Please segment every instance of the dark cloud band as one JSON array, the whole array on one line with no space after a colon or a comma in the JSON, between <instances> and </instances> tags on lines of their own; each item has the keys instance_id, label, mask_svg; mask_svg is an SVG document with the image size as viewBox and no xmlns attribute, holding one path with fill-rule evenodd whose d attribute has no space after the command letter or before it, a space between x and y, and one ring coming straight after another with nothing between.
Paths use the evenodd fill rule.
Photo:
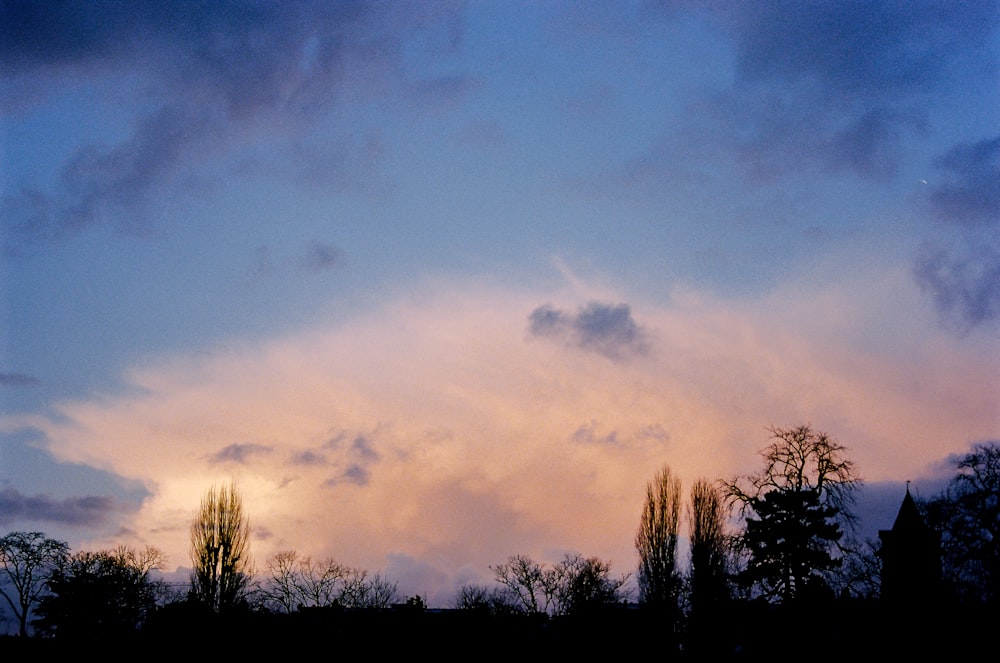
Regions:
<instances>
[{"instance_id":1,"label":"dark cloud band","mask_svg":"<svg viewBox=\"0 0 1000 663\"><path fill-rule=\"evenodd\" d=\"M0 493L0 525L10 526L19 521L37 521L80 526L90 526L102 523L110 512L115 511L115 502L110 497L90 496L57 500L44 495L27 496L13 489L2 489Z\"/></svg>"}]
</instances>

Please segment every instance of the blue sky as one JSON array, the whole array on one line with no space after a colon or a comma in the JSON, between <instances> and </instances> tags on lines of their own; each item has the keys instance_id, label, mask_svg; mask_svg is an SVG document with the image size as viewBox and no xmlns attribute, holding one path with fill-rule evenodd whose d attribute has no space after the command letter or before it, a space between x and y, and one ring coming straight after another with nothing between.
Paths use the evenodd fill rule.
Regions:
<instances>
[{"instance_id":1,"label":"blue sky","mask_svg":"<svg viewBox=\"0 0 1000 663\"><path fill-rule=\"evenodd\" d=\"M1000 436L1000 11L995 2L138 2L0 3L0 302L0 530L41 530L81 548L149 544L167 551L171 568L187 566L187 524L211 484L237 479L255 526L255 558L289 548L397 576L403 591L443 603L460 582L488 579L488 567L515 553L556 560L567 550L609 559L622 573L634 570L633 539L646 482L667 462L686 482L756 471L769 427L810 423L847 446L872 494L887 495L874 528L891 526L904 480L932 491L951 455Z\"/></svg>"}]
</instances>

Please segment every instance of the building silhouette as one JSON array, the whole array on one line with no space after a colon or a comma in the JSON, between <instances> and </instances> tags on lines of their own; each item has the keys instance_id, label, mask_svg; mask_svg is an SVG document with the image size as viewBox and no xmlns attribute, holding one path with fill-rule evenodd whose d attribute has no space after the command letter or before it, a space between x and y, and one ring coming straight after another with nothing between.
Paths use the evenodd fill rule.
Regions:
<instances>
[{"instance_id":1,"label":"building silhouette","mask_svg":"<svg viewBox=\"0 0 1000 663\"><path fill-rule=\"evenodd\" d=\"M880 555L882 563L881 580L881 597L883 601L912 606L936 601L940 595L942 570L940 535L927 524L909 491L908 481L906 492L891 530L879 530L881 545Z\"/></svg>"}]
</instances>

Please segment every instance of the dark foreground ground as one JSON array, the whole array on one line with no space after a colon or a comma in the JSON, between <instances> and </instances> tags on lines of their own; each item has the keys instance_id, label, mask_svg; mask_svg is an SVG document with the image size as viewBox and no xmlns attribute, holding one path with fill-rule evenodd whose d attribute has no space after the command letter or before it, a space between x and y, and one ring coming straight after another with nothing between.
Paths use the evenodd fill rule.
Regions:
<instances>
[{"instance_id":1,"label":"dark foreground ground","mask_svg":"<svg viewBox=\"0 0 1000 663\"><path fill-rule=\"evenodd\" d=\"M70 660L94 656L112 660L145 657L195 661L276 659L279 663L312 659L477 661L494 659L514 661L628 660L643 661L648 659L685 661L766 660L850 661L858 656L920 661L937 658L943 661L976 660L996 654L1000 612L983 606L923 606L841 601L828 605L766 606L744 605L716 614L700 633L677 637L658 615L632 607L620 606L576 618L493 617L468 611L443 611L402 608L380 611L308 610L290 615L247 615L226 620L175 607L162 613L139 635L114 638L0 638L0 661Z\"/></svg>"}]
</instances>

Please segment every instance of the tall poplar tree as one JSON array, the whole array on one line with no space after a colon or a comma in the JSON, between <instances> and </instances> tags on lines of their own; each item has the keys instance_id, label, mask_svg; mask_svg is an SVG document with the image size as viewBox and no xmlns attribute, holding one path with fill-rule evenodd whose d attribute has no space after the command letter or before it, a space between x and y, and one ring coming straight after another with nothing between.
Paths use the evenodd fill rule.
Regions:
<instances>
[{"instance_id":1,"label":"tall poplar tree","mask_svg":"<svg viewBox=\"0 0 1000 663\"><path fill-rule=\"evenodd\" d=\"M692 488L689 509L690 549L690 587L692 611L707 608L729 597L728 580L728 552L724 524L726 512L723 496L715 485L704 479L696 481Z\"/></svg>"},{"instance_id":2,"label":"tall poplar tree","mask_svg":"<svg viewBox=\"0 0 1000 663\"><path fill-rule=\"evenodd\" d=\"M243 603L250 579L249 537L251 529L241 496L233 483L219 487L212 486L202 499L199 512L191 526L192 596L198 601L207 605L217 612L226 612Z\"/></svg>"},{"instance_id":3,"label":"tall poplar tree","mask_svg":"<svg viewBox=\"0 0 1000 663\"><path fill-rule=\"evenodd\" d=\"M639 557L638 582L640 593L640 602L651 607L675 614L678 605L680 578L677 567L677 550L681 496L681 482L666 464L647 485L646 497L635 542Z\"/></svg>"},{"instance_id":4,"label":"tall poplar tree","mask_svg":"<svg viewBox=\"0 0 1000 663\"><path fill-rule=\"evenodd\" d=\"M688 591L687 648L692 654L705 659L724 655L727 646L725 626L730 595L729 560L729 546L725 527L726 509L724 496L718 486L705 479L700 479L693 484L688 505L688 519L690 547L689 552Z\"/></svg>"}]
</instances>

